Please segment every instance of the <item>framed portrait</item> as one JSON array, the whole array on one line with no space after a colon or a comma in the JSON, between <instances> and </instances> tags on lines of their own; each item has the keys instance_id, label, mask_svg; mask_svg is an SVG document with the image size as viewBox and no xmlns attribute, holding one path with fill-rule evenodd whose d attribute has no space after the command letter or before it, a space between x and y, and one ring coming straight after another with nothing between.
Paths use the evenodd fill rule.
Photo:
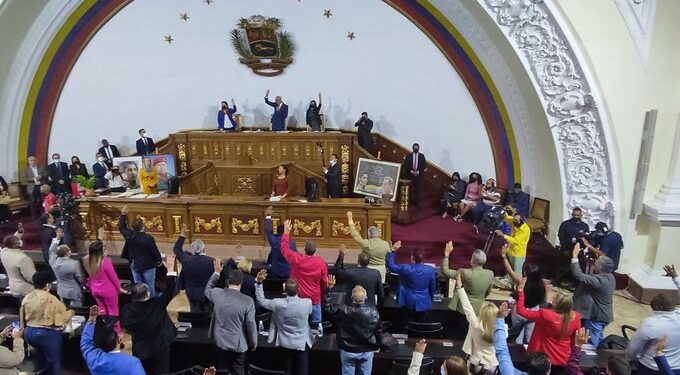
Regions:
<instances>
[{"instance_id":1,"label":"framed portrait","mask_svg":"<svg viewBox=\"0 0 680 375\"><path fill-rule=\"evenodd\" d=\"M151 160L153 166L156 170L158 175L158 181L157 185L159 191L166 191L169 187L168 180L176 175L176 165L174 155L170 154L161 154L157 155L147 155Z\"/></svg>"},{"instance_id":2,"label":"framed portrait","mask_svg":"<svg viewBox=\"0 0 680 375\"><path fill-rule=\"evenodd\" d=\"M390 194L390 200L394 202L396 198L397 187L399 179L401 164L363 158L359 158L358 164L356 169L355 184L353 192L357 194L361 194L382 199L383 194Z\"/></svg>"},{"instance_id":3,"label":"framed portrait","mask_svg":"<svg viewBox=\"0 0 680 375\"><path fill-rule=\"evenodd\" d=\"M140 192L142 191L141 184L141 180L139 175L139 171L142 165L142 156L131 156L129 157L114 157L112 161L113 165L120 167L120 173L125 175L128 182L128 191L135 191Z\"/></svg>"}]
</instances>

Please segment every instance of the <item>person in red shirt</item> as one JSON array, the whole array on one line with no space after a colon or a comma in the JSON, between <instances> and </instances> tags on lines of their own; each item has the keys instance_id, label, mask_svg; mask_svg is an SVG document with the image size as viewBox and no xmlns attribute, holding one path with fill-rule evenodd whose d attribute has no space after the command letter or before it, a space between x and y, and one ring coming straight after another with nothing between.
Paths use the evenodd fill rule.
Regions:
<instances>
[{"instance_id":1,"label":"person in red shirt","mask_svg":"<svg viewBox=\"0 0 680 375\"><path fill-rule=\"evenodd\" d=\"M313 307L309 320L313 323L320 323L322 319L321 314L321 308L322 294L326 287L327 283L328 270L325 261L321 256L315 255L316 249L316 243L313 241L306 241L304 250L306 255L300 254L291 250L289 245L290 239L290 232L292 227L290 218L284 222L284 232L281 242L281 248L282 254L291 266L290 278L297 280L299 287L298 297L311 299Z\"/></svg>"},{"instance_id":2,"label":"person in red shirt","mask_svg":"<svg viewBox=\"0 0 680 375\"><path fill-rule=\"evenodd\" d=\"M56 198L55 194L51 192L51 187L48 185L43 185L39 188L42 195L43 193L43 205L44 213L49 213L52 208L56 205Z\"/></svg>"},{"instance_id":3,"label":"person in red shirt","mask_svg":"<svg viewBox=\"0 0 680 375\"><path fill-rule=\"evenodd\" d=\"M527 310L524 301L524 285L527 278L523 278L518 287L518 301L516 305L517 313L521 316L536 323L527 350L529 352L544 352L548 357L553 368L566 367L571 351L575 331L581 327L579 314L572 310L572 298L561 293L554 293L551 304L551 308L541 308L537 311Z\"/></svg>"}]
</instances>

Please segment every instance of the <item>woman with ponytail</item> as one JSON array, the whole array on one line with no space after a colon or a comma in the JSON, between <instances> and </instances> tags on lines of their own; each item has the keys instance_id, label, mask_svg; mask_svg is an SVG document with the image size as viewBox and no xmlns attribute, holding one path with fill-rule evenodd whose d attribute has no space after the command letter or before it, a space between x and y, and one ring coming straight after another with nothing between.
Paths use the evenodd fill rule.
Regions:
<instances>
[{"instance_id":1,"label":"woman with ponytail","mask_svg":"<svg viewBox=\"0 0 680 375\"><path fill-rule=\"evenodd\" d=\"M574 333L580 326L580 317L578 313L572 310L572 298L562 293L553 293L551 308L540 308L536 311L528 310L525 306L525 297L524 288L527 278L523 278L518 287L518 298L516 310L519 315L535 323L534 331L529 342L527 352L542 352L547 355L553 368L553 373L559 372L559 368L565 368L571 351Z\"/></svg>"}]
</instances>

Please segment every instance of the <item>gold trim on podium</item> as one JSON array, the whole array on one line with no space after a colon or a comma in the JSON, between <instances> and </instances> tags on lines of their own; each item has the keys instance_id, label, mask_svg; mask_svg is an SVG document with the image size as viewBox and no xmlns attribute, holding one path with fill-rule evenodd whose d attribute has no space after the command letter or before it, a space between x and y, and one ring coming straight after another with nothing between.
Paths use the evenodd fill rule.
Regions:
<instances>
[{"instance_id":1,"label":"gold trim on podium","mask_svg":"<svg viewBox=\"0 0 680 375\"><path fill-rule=\"evenodd\" d=\"M321 220L317 220L313 221L308 224L300 220L295 219L293 225L293 235L300 235L299 229L300 231L301 229L304 233L309 234L314 230L316 230L314 236L321 237L322 235L322 227Z\"/></svg>"}]
</instances>

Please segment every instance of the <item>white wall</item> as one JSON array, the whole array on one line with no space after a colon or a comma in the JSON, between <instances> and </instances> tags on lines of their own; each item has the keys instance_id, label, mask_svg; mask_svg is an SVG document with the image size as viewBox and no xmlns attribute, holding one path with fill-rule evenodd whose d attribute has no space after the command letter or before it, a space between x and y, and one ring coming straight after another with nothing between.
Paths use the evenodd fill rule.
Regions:
<instances>
[{"instance_id":1,"label":"white wall","mask_svg":"<svg viewBox=\"0 0 680 375\"><path fill-rule=\"evenodd\" d=\"M275 0L239 1L217 1L209 6L200 1L170 0L147 0L132 2L104 26L83 51L66 83L56 110L50 141L50 152L62 152L62 159L76 153L89 164L101 138L107 138L113 143L132 149L138 128L143 127L156 139L183 128L197 127L214 128L218 101L234 97L247 125L267 123L271 109L263 103L264 91L270 87L273 96L281 94L290 107L289 121L304 122L304 110L320 90L324 95L324 109L330 127L352 128L361 111L368 111L379 132L405 145L418 142L429 159L448 171L459 170L465 174L475 169L485 176L494 174L494 164L488 138L479 113L462 80L433 43L406 18L382 2L361 0L300 2ZM254 14L277 17L283 21L283 28L294 35L298 46L295 61L282 76L271 78L258 77L238 62L229 41L229 32L240 18ZM170 45L162 41L165 34L171 34L176 41ZM322 16L324 8L331 8L333 15L329 20ZM354 31L358 38L351 42L346 38L347 31ZM186 12L190 18L188 22L181 21L178 14Z\"/></svg>"}]
</instances>

